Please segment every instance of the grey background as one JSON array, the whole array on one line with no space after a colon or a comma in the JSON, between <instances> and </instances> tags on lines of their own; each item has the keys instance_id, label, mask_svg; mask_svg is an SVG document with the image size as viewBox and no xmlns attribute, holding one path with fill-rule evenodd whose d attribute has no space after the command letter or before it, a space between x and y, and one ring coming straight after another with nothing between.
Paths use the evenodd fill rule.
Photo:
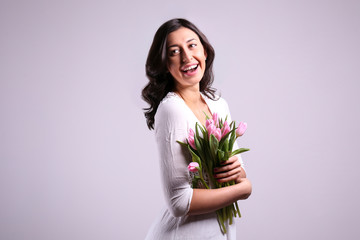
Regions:
<instances>
[{"instance_id":1,"label":"grey background","mask_svg":"<svg viewBox=\"0 0 360 240\"><path fill-rule=\"evenodd\" d=\"M248 200L239 202L243 217L237 220L238 239L360 239L358 223L360 195L359 184L359 140L360 14L360 1L341 0L249 1L2 1L0 6L0 239L34 239L39 240L88 239L143 239L152 222L164 204L158 168L157 151L153 134L147 129L141 108L146 106L139 93L147 81L144 71L146 56L156 29L166 20L176 17L188 18L205 33L216 50L215 69L215 86L230 105L233 119L248 122L249 128L239 144L252 150L242 156L247 165L248 176L253 183L253 194Z\"/></svg>"}]
</instances>

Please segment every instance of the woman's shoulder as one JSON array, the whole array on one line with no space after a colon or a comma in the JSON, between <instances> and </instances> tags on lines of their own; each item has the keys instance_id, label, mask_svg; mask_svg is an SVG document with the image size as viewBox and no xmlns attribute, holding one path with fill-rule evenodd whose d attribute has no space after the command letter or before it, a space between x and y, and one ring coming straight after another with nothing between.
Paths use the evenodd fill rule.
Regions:
<instances>
[{"instance_id":1,"label":"woman's shoulder","mask_svg":"<svg viewBox=\"0 0 360 240\"><path fill-rule=\"evenodd\" d=\"M158 112L159 110L166 111L171 111L179 110L179 107L182 106L182 102L180 97L175 93L173 92L169 92L161 101L158 107Z\"/></svg>"},{"instance_id":2,"label":"woman's shoulder","mask_svg":"<svg viewBox=\"0 0 360 240\"><path fill-rule=\"evenodd\" d=\"M186 115L186 108L184 108L184 104L182 100L177 94L173 92L169 92L162 100L159 105L155 116L156 119L163 119L161 120L170 119L176 119L180 118L185 115Z\"/></svg>"},{"instance_id":3,"label":"woman's shoulder","mask_svg":"<svg viewBox=\"0 0 360 240\"><path fill-rule=\"evenodd\" d=\"M166 96L161 100L160 105L165 104L165 105L168 104L173 104L179 102L180 99L178 95L174 92L168 92Z\"/></svg>"}]
</instances>

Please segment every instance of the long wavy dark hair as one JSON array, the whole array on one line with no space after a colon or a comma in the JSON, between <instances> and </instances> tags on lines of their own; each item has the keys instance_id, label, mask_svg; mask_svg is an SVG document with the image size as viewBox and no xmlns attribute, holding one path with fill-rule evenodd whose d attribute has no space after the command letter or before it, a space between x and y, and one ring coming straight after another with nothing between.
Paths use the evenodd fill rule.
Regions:
<instances>
[{"instance_id":1,"label":"long wavy dark hair","mask_svg":"<svg viewBox=\"0 0 360 240\"><path fill-rule=\"evenodd\" d=\"M154 118L161 100L166 96L168 92L173 91L175 86L174 79L167 67L167 47L166 49L167 38L170 33L175 31L182 27L188 28L197 34L202 44L207 55L206 68L203 77L200 82L200 92L209 98L214 99L216 90L211 87L214 78L212 68L215 55L215 51L203 33L192 23L185 19L178 18L172 19L160 26L155 35L147 57L146 66L146 74L149 80L149 82L142 91L142 98L150 105L148 108L144 108L147 123L149 130L154 129Z\"/></svg>"}]
</instances>

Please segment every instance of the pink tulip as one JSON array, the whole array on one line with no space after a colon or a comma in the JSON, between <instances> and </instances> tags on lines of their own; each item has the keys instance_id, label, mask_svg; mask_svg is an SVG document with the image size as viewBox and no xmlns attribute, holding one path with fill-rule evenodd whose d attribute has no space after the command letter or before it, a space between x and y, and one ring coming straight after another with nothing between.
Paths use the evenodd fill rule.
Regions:
<instances>
[{"instance_id":1,"label":"pink tulip","mask_svg":"<svg viewBox=\"0 0 360 240\"><path fill-rule=\"evenodd\" d=\"M212 116L213 121L216 126L218 126L219 122L218 115L217 113L214 113Z\"/></svg>"},{"instance_id":2,"label":"pink tulip","mask_svg":"<svg viewBox=\"0 0 360 240\"><path fill-rule=\"evenodd\" d=\"M212 120L208 122L210 123L208 125L207 123L206 129L208 132L209 136L215 131L216 127L212 122Z\"/></svg>"},{"instance_id":3,"label":"pink tulip","mask_svg":"<svg viewBox=\"0 0 360 240\"><path fill-rule=\"evenodd\" d=\"M228 133L230 132L230 128L226 120L223 125L223 126L222 130L221 128L222 136L224 136Z\"/></svg>"},{"instance_id":4,"label":"pink tulip","mask_svg":"<svg viewBox=\"0 0 360 240\"><path fill-rule=\"evenodd\" d=\"M189 133L189 137L187 139L188 142L193 149L196 149L194 137L195 134L193 130L190 128Z\"/></svg>"},{"instance_id":5,"label":"pink tulip","mask_svg":"<svg viewBox=\"0 0 360 240\"><path fill-rule=\"evenodd\" d=\"M214 123L213 119L207 119L205 123L205 125L206 129L207 129L209 125L214 125Z\"/></svg>"},{"instance_id":6,"label":"pink tulip","mask_svg":"<svg viewBox=\"0 0 360 240\"><path fill-rule=\"evenodd\" d=\"M210 136L210 135L215 133L216 129L216 126L213 124L209 124L206 128L208 132L209 138Z\"/></svg>"},{"instance_id":7,"label":"pink tulip","mask_svg":"<svg viewBox=\"0 0 360 240\"><path fill-rule=\"evenodd\" d=\"M199 164L196 162L191 162L188 166L188 170L191 172L198 172L199 168Z\"/></svg>"},{"instance_id":8,"label":"pink tulip","mask_svg":"<svg viewBox=\"0 0 360 240\"><path fill-rule=\"evenodd\" d=\"M215 138L216 137L218 141L220 141L222 136L221 131L221 129L220 128L216 128L215 132L214 133Z\"/></svg>"},{"instance_id":9,"label":"pink tulip","mask_svg":"<svg viewBox=\"0 0 360 240\"><path fill-rule=\"evenodd\" d=\"M221 139L221 129L216 127L214 124L209 124L211 125L208 125L207 129L209 137L212 135L214 135L218 140L219 142Z\"/></svg>"},{"instance_id":10,"label":"pink tulip","mask_svg":"<svg viewBox=\"0 0 360 240\"><path fill-rule=\"evenodd\" d=\"M238 137L242 136L245 132L247 128L247 123L245 122L240 122L240 123L236 131L236 136Z\"/></svg>"}]
</instances>

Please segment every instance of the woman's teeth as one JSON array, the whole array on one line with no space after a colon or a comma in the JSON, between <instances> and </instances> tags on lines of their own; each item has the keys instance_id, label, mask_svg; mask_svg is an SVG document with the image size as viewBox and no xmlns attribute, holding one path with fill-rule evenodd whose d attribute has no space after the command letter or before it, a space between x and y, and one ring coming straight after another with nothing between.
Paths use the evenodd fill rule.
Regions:
<instances>
[{"instance_id":1,"label":"woman's teeth","mask_svg":"<svg viewBox=\"0 0 360 240\"><path fill-rule=\"evenodd\" d=\"M193 65L189 67L184 69L183 71L185 72L196 69L198 66L199 65Z\"/></svg>"}]
</instances>

